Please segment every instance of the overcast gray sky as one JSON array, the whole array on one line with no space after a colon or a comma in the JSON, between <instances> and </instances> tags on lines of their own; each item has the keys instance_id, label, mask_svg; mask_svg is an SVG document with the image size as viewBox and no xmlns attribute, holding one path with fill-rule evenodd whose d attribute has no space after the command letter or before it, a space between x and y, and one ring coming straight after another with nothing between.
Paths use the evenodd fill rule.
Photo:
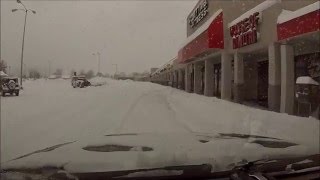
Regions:
<instances>
[{"instance_id":1,"label":"overcast gray sky","mask_svg":"<svg viewBox=\"0 0 320 180\"><path fill-rule=\"evenodd\" d=\"M62 68L68 73L73 69L79 71L82 69L87 70L92 69L97 73L97 58L91 54L97 51L101 52L101 72L114 73L114 68L111 64L118 64L119 70L127 73L134 72L141 72L159 66L177 55L180 46L186 37L186 17L198 1L194 0L168 1L170 0L134 1L113 1L24 1L25 5L29 8L36 10L37 14L28 14L25 44L25 55L24 61L28 69L34 67L41 69L41 71L47 73L49 68L49 61L51 61L51 72L58 68ZM22 7L14 1L1 1L1 59L5 60L11 67L12 71L19 72L24 15L24 12L20 11L12 13L10 9Z\"/></svg>"}]
</instances>

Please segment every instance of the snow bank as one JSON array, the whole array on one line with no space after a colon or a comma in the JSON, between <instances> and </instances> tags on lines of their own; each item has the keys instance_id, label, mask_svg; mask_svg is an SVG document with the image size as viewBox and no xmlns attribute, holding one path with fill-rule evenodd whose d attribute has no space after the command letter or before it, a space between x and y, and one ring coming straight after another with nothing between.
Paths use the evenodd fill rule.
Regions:
<instances>
[{"instance_id":1,"label":"snow bank","mask_svg":"<svg viewBox=\"0 0 320 180\"><path fill-rule=\"evenodd\" d=\"M296 81L296 84L308 84L315 85L319 86L319 83L310 77L308 76L301 76L303 77L298 77Z\"/></svg>"},{"instance_id":2,"label":"snow bank","mask_svg":"<svg viewBox=\"0 0 320 180\"><path fill-rule=\"evenodd\" d=\"M95 171L122 170L141 168L161 167L171 165L184 165L208 163L214 165L214 170L231 168L230 164L238 162L244 159L251 160L277 156L282 157L305 154L318 153L320 133L319 129L320 125L319 120L294 116L256 109L215 98L202 96L147 82L119 81L111 79L95 78L91 81L106 81L109 85L96 88L72 88L70 81L60 80L46 80L26 81L21 96L12 98L1 98L2 139L1 154L4 168L17 167L31 167L35 168L50 165L58 167L62 166L68 171L72 172ZM96 152L82 149L87 146L102 146L105 145L120 145L138 147L130 151L104 152ZM250 136L243 138L236 134L254 135L272 137L267 140L277 143L281 141L290 142L298 145L281 148L270 148L254 142L266 139L260 137ZM72 141L77 141L46 152L39 152L14 161L7 161L38 150ZM226 136L219 137L219 133L233 134L233 138ZM141 147L150 147L153 151L144 151ZM113 134L126 134L126 136L117 136ZM20 113L15 113L18 108Z\"/></svg>"},{"instance_id":3,"label":"snow bank","mask_svg":"<svg viewBox=\"0 0 320 180\"><path fill-rule=\"evenodd\" d=\"M112 80L109 78L99 77L95 77L93 78L92 78L89 80L92 86L100 86L108 84L108 81Z\"/></svg>"},{"instance_id":4,"label":"snow bank","mask_svg":"<svg viewBox=\"0 0 320 180\"><path fill-rule=\"evenodd\" d=\"M0 76L9 76L7 74L2 71L0 71Z\"/></svg>"},{"instance_id":5,"label":"snow bank","mask_svg":"<svg viewBox=\"0 0 320 180\"><path fill-rule=\"evenodd\" d=\"M304 15L315 11L320 9L320 1L318 1L314 3L299 9L298 10L289 12L290 11L286 11L286 13L281 13L278 18L277 23L280 24L281 24L288 21L299 17Z\"/></svg>"}]
</instances>

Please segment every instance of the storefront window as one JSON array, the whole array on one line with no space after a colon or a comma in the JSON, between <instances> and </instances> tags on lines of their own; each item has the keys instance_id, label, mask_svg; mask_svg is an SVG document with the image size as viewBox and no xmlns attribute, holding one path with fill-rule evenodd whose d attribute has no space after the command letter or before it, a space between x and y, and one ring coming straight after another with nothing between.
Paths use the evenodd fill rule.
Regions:
<instances>
[{"instance_id":1,"label":"storefront window","mask_svg":"<svg viewBox=\"0 0 320 180\"><path fill-rule=\"evenodd\" d=\"M296 56L295 59L295 79L302 76L309 76L318 82L320 82L320 53L318 52L316 53L308 54Z\"/></svg>"}]
</instances>

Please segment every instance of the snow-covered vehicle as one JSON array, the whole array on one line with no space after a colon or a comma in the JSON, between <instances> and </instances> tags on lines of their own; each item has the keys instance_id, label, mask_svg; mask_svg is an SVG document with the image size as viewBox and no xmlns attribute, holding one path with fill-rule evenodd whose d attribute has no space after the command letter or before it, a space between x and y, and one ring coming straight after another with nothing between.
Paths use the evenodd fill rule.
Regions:
<instances>
[{"instance_id":1,"label":"snow-covered vehicle","mask_svg":"<svg viewBox=\"0 0 320 180\"><path fill-rule=\"evenodd\" d=\"M15 94L17 96L19 96L20 86L19 87L19 82L18 78L14 77L1 77L1 82L0 91L2 94L2 96L5 96L7 93L12 95Z\"/></svg>"},{"instance_id":2,"label":"snow-covered vehicle","mask_svg":"<svg viewBox=\"0 0 320 180\"><path fill-rule=\"evenodd\" d=\"M82 88L86 87L91 86L91 83L87 80L85 76L73 76L71 82L71 86L72 84L73 88Z\"/></svg>"},{"instance_id":3,"label":"snow-covered vehicle","mask_svg":"<svg viewBox=\"0 0 320 180\"><path fill-rule=\"evenodd\" d=\"M125 133L127 134L108 134L104 136L95 136L90 139L64 142L17 157L2 164L1 178L6 179L54 179L75 180L136 179L215 179L246 180L269 180L294 178L299 179L318 179L320 175L319 155L315 148L313 152L309 151L304 144L298 144L277 138L245 134L228 133L208 134L197 133L153 134Z\"/></svg>"}]
</instances>

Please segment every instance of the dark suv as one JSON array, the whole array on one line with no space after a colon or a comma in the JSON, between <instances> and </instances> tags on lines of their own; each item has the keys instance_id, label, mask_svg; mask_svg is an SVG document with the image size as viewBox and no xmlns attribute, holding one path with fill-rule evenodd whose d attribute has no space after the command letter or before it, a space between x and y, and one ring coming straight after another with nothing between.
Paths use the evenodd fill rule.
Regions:
<instances>
[{"instance_id":1,"label":"dark suv","mask_svg":"<svg viewBox=\"0 0 320 180\"><path fill-rule=\"evenodd\" d=\"M19 82L18 78L14 77L1 77L0 82L1 82L0 91L2 94L2 96L5 96L7 92L8 93L12 95L14 94L16 94L14 95L19 96L19 91L20 89Z\"/></svg>"},{"instance_id":2,"label":"dark suv","mask_svg":"<svg viewBox=\"0 0 320 180\"><path fill-rule=\"evenodd\" d=\"M91 86L91 83L87 80L85 76L73 76L71 81L71 85L75 88L83 88L89 86Z\"/></svg>"}]
</instances>

